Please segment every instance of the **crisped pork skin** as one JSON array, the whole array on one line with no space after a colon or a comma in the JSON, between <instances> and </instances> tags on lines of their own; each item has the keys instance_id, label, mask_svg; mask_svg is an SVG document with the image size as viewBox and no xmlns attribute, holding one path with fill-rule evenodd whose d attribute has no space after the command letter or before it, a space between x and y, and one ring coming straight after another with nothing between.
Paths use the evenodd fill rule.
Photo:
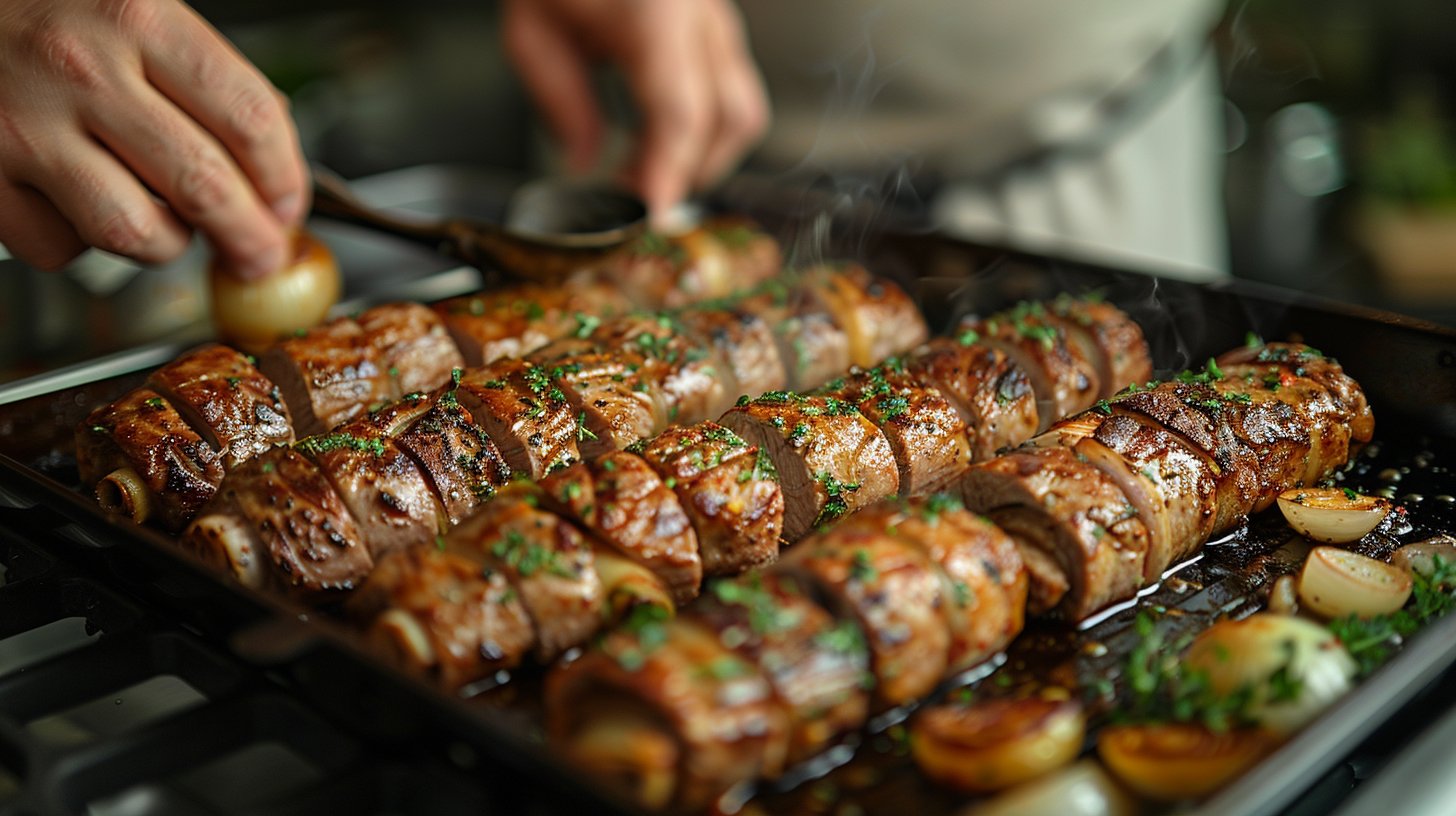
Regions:
<instances>
[{"instance_id":1,"label":"crisped pork skin","mask_svg":"<svg viewBox=\"0 0 1456 816\"><path fill-rule=\"evenodd\" d=\"M557 467L564 467L580 459L577 443L581 428L579 413L573 412L562 389L552 381L546 369L523 360L503 359L465 373L455 391L456 398L470 411L473 418L498 445L507 462L517 471L538 479Z\"/></svg>"},{"instance_id":2,"label":"crisped pork skin","mask_svg":"<svg viewBox=\"0 0 1456 816\"><path fill-rule=\"evenodd\" d=\"M768 452L777 470L785 497L784 534L789 541L795 541L816 527L880 499L898 494L899 478L894 454L884 434L850 403L831 397L808 397L788 392L770 392L754 400L744 401L719 421L751 444Z\"/></svg>"},{"instance_id":3,"label":"crisped pork skin","mask_svg":"<svg viewBox=\"0 0 1456 816\"><path fill-rule=\"evenodd\" d=\"M255 587L272 584L307 599L320 600L358 586L369 575L374 562L358 526L329 480L312 461L291 448L276 447L230 472L212 502L201 511L180 542L212 565L220 565L244 582Z\"/></svg>"},{"instance_id":4,"label":"crisped pork skin","mask_svg":"<svg viewBox=\"0 0 1456 816\"><path fill-rule=\"evenodd\" d=\"M430 398L428 410L394 438L395 443L415 460L435 488L450 524L457 524L488 499L511 478L512 470L496 444L474 420L473 415L459 402L455 388L443 389Z\"/></svg>"},{"instance_id":5,"label":"crisped pork skin","mask_svg":"<svg viewBox=\"0 0 1456 816\"><path fill-rule=\"evenodd\" d=\"M661 476L665 485L674 491L690 519L697 538L704 575L735 574L776 559L784 516L784 499L772 461L764 452L723 426L708 421L674 428L633 449Z\"/></svg>"},{"instance_id":6,"label":"crisped pork skin","mask_svg":"<svg viewBox=\"0 0 1456 816\"><path fill-rule=\"evenodd\" d=\"M103 506L127 506L134 498L151 506L148 512L132 512L133 518L154 519L168 530L180 530L214 494L223 477L223 457L196 433L167 400L149 388L137 388L116 401L93 412L77 429L76 444L77 467L83 484L97 487ZM105 490L118 490L107 477L119 470L128 470L135 476L124 480L132 489L145 492L146 496L106 498Z\"/></svg>"},{"instance_id":7,"label":"crisped pork skin","mask_svg":"<svg viewBox=\"0 0 1456 816\"><path fill-rule=\"evenodd\" d=\"M1064 447L1028 447L970 467L961 484L967 509L984 514L1014 538L1025 556L1030 549L1047 553L1064 575L1069 589L1058 603L1059 611L1069 620L1079 620L1116 601L1132 596L1144 582L1143 573L1149 542L1147 526L1138 518L1136 509L1108 475ZM1034 598L1049 599L1052 594L1046 587L1031 589ZM1034 568L1030 577L1035 583L1039 576Z\"/></svg>"},{"instance_id":8,"label":"crisped pork skin","mask_svg":"<svg viewBox=\"0 0 1456 816\"><path fill-rule=\"evenodd\" d=\"M259 360L259 369L278 387L294 421L295 431L300 437L322 433L363 414L372 406L383 402L391 396L392 385L377 349L367 343L359 326L351 320L341 319L310 330L301 336L286 339L273 346Z\"/></svg>"},{"instance_id":9,"label":"crisped pork skin","mask_svg":"<svg viewBox=\"0 0 1456 816\"><path fill-rule=\"evenodd\" d=\"M1028 375L1038 402L1039 429L1045 429L1054 420L1091 406L1098 397L1100 387L1094 363L1086 358L1080 349L1068 343L1065 328L1060 322L1047 319L1044 310L1037 314L1038 304L1024 304L1015 310L963 324L958 333L959 337L988 344L1002 351Z\"/></svg>"},{"instance_id":10,"label":"crisped pork skin","mask_svg":"<svg viewBox=\"0 0 1456 816\"><path fill-rule=\"evenodd\" d=\"M684 311L678 319L688 332L715 350L717 356L728 363L727 376L731 377L732 385L730 393L756 396L767 391L785 387L787 375L771 328L766 320L751 311L725 308Z\"/></svg>"},{"instance_id":11,"label":"crisped pork skin","mask_svg":"<svg viewBox=\"0 0 1456 816\"><path fill-rule=\"evenodd\" d=\"M430 409L430 398L418 396L344 425L332 432L302 439L294 447L315 462L344 501L375 560L388 551L431 544L448 523L435 491L418 465L391 437L392 426L410 423Z\"/></svg>"},{"instance_id":12,"label":"crisped pork skin","mask_svg":"<svg viewBox=\"0 0 1456 816\"><path fill-rule=\"evenodd\" d=\"M584 336L600 320L631 308L630 302L618 286L609 282L584 281L571 286L519 285L503 290L448 299L434 305L468 367L477 367L506 357L520 357L556 339L581 331Z\"/></svg>"},{"instance_id":13,"label":"crisped pork skin","mask_svg":"<svg viewBox=\"0 0 1456 816\"><path fill-rule=\"evenodd\" d=\"M952 599L946 597L938 570L922 550L876 528L833 528L804 540L787 550L773 572L794 576L828 600L832 610L856 622L868 645L875 682L876 704L886 708L906 703L928 694L945 675L949 663L950 625L947 615Z\"/></svg>"},{"instance_id":14,"label":"crisped pork skin","mask_svg":"<svg viewBox=\"0 0 1456 816\"><path fill-rule=\"evenodd\" d=\"M571 353L539 361L575 412L577 424L577 444L583 456L592 457L623 448L666 427L668 407L650 372L647 358L630 350L621 349L610 351L591 351Z\"/></svg>"},{"instance_id":15,"label":"crisped pork skin","mask_svg":"<svg viewBox=\"0 0 1456 816\"><path fill-rule=\"evenodd\" d=\"M364 333L363 341L378 350L380 362L391 384L391 396L396 398L411 393L432 391L450 382L453 369L464 367L464 361L437 313L418 303L399 302L382 305L363 312L356 320Z\"/></svg>"},{"instance_id":16,"label":"crisped pork skin","mask_svg":"<svg viewBox=\"0 0 1456 816\"><path fill-rule=\"evenodd\" d=\"M367 622L368 638L396 665L454 689L518 665L534 644L536 634L520 596L502 572L483 572L478 561L430 547L393 551L380 560L366 582L350 599L351 612Z\"/></svg>"},{"instance_id":17,"label":"crisped pork skin","mask_svg":"<svg viewBox=\"0 0 1456 816\"><path fill-rule=\"evenodd\" d=\"M721 643L718 635L691 621L643 619L607 634L600 645L548 675L544 697L548 731L556 745L566 746L568 755L599 774L605 771L576 749L590 740L589 729L614 720L628 719L630 730L660 730L681 749L682 762L666 769L676 780L665 804L687 813L705 810L722 791L738 781L757 777L767 765L766 758L783 755L787 738L787 716L768 681L757 668Z\"/></svg>"},{"instance_id":18,"label":"crisped pork skin","mask_svg":"<svg viewBox=\"0 0 1456 816\"><path fill-rule=\"evenodd\" d=\"M702 600L684 611L684 616L702 623L708 631L716 632L720 641L763 671L789 717L788 755L771 759L763 773L774 777L780 764L791 765L817 755L835 739L856 729L867 717L868 697L863 681L868 668L868 652L862 635L854 621L838 621L811 599L808 591L792 575L753 572L734 580L720 580L708 585Z\"/></svg>"},{"instance_id":19,"label":"crisped pork skin","mask_svg":"<svg viewBox=\"0 0 1456 816\"><path fill-rule=\"evenodd\" d=\"M588 530L658 576L669 589L675 603L684 603L697 595L703 572L698 541L689 517L675 494L644 459L633 453L618 451L572 465L542 478L540 485L548 506Z\"/></svg>"},{"instance_id":20,"label":"crisped pork skin","mask_svg":"<svg viewBox=\"0 0 1456 816\"><path fill-rule=\"evenodd\" d=\"M950 636L949 672L956 672L983 662L1004 649L1023 628L1027 594L1027 574L1019 550L1005 533L987 520L965 510L960 501L944 494L930 497L877 503L833 527L836 535L884 533L921 550L936 567L941 581Z\"/></svg>"},{"instance_id":21,"label":"crisped pork skin","mask_svg":"<svg viewBox=\"0 0 1456 816\"><path fill-rule=\"evenodd\" d=\"M854 370L846 377L830 383L821 393L853 404L868 419L879 427L890 446L897 464L900 496L929 495L957 479L971 459L966 425L956 410L939 390L907 372L899 360L867 370Z\"/></svg>"},{"instance_id":22,"label":"crisped pork skin","mask_svg":"<svg viewBox=\"0 0 1456 816\"><path fill-rule=\"evenodd\" d=\"M852 264L813 268L803 274L802 281L807 290L835 319L848 338L850 363L866 368L877 364L891 356L909 350L928 339L928 329L918 308L900 287L887 279L873 277L862 267Z\"/></svg>"},{"instance_id":23,"label":"crisped pork skin","mask_svg":"<svg viewBox=\"0 0 1456 816\"><path fill-rule=\"evenodd\" d=\"M229 469L276 445L288 444L294 441L292 422L279 390L245 355L225 346L212 344L193 351L155 371L148 379L148 386L168 401L213 448L221 453L224 467Z\"/></svg>"},{"instance_id":24,"label":"crisped pork skin","mask_svg":"<svg viewBox=\"0 0 1456 816\"><path fill-rule=\"evenodd\" d=\"M962 341L956 338L935 338L908 356L905 367L910 376L935 387L952 403L966 424L970 461L982 461L991 457L998 451L1022 443L1036 432L1039 423L1036 399L1026 373L1011 361L1004 352L988 345Z\"/></svg>"},{"instance_id":25,"label":"crisped pork skin","mask_svg":"<svg viewBox=\"0 0 1456 816\"><path fill-rule=\"evenodd\" d=\"M599 579L592 566L592 549L582 534L563 519L537 507L541 496L532 489L524 487L505 491L445 536L445 551L475 560L483 570L503 572L519 592L537 633L536 655L543 662L552 660L565 650L586 642L601 624L602 593Z\"/></svg>"}]
</instances>

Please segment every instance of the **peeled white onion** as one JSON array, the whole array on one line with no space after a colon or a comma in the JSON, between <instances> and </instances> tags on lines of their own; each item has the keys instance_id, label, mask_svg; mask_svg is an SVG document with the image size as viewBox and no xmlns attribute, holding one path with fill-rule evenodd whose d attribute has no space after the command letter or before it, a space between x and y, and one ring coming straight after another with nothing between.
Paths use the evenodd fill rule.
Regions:
<instances>
[{"instance_id":1,"label":"peeled white onion","mask_svg":"<svg viewBox=\"0 0 1456 816\"><path fill-rule=\"evenodd\" d=\"M1273 582L1267 607L1268 611L1275 614L1292 615L1298 612L1298 601L1295 577L1288 575L1281 575Z\"/></svg>"},{"instance_id":2,"label":"peeled white onion","mask_svg":"<svg viewBox=\"0 0 1456 816\"><path fill-rule=\"evenodd\" d=\"M1446 535L1439 535L1432 538L1402 546L1393 553L1391 559L1391 564L1409 573L1418 572L1429 576L1434 570L1434 559L1439 556L1445 564L1456 565L1456 538Z\"/></svg>"},{"instance_id":3,"label":"peeled white onion","mask_svg":"<svg viewBox=\"0 0 1456 816\"><path fill-rule=\"evenodd\" d=\"M323 320L340 295L341 283L338 267L331 252L323 243L307 233L300 231L295 235L293 261L284 268L260 280L244 281L222 270L216 261L210 267L212 321L221 337L251 352L260 351L281 337L315 325Z\"/></svg>"},{"instance_id":4,"label":"peeled white onion","mask_svg":"<svg viewBox=\"0 0 1456 816\"><path fill-rule=\"evenodd\" d=\"M1398 567L1352 552L1333 547L1320 546L1313 549L1307 558L1299 576L1298 595L1304 607L1322 616L1336 618L1352 615L1362 618L1391 613L1403 607L1412 591L1412 580L1408 572Z\"/></svg>"},{"instance_id":5,"label":"peeled white onion","mask_svg":"<svg viewBox=\"0 0 1456 816\"><path fill-rule=\"evenodd\" d=\"M1296 488L1283 492L1278 498L1278 506L1291 526L1299 533L1313 540L1325 543L1344 543L1357 540L1372 531L1389 513L1391 505L1386 499L1358 494L1344 488Z\"/></svg>"},{"instance_id":6,"label":"peeled white onion","mask_svg":"<svg viewBox=\"0 0 1456 816\"><path fill-rule=\"evenodd\" d=\"M1197 637L1184 657L1187 666L1207 672L1213 691L1227 696L1247 687L1253 693L1250 714L1254 720L1279 734L1289 734L1306 724L1348 690L1358 667L1332 632L1319 624L1297 617L1262 612L1243 620L1221 620ZM1279 671L1298 688L1298 694L1291 699L1278 699L1269 680Z\"/></svg>"},{"instance_id":7,"label":"peeled white onion","mask_svg":"<svg viewBox=\"0 0 1456 816\"><path fill-rule=\"evenodd\" d=\"M1124 783L1142 796L1163 802L1206 797L1244 772L1273 750L1280 741L1269 732L1258 728L1232 729L1217 733L1194 723L1158 723L1108 726L1098 734L1097 749L1103 763Z\"/></svg>"}]
</instances>

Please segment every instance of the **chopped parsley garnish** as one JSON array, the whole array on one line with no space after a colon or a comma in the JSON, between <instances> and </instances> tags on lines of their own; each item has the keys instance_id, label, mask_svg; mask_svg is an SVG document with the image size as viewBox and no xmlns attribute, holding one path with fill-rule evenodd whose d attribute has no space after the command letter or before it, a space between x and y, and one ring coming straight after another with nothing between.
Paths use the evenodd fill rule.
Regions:
<instances>
[{"instance_id":1,"label":"chopped parsley garnish","mask_svg":"<svg viewBox=\"0 0 1456 816\"><path fill-rule=\"evenodd\" d=\"M907 398L899 396L889 396L881 399L875 404L880 413L882 421L889 421L906 413L909 407L909 402Z\"/></svg>"},{"instance_id":2,"label":"chopped parsley garnish","mask_svg":"<svg viewBox=\"0 0 1456 816\"><path fill-rule=\"evenodd\" d=\"M577 312L573 315L577 325L573 333L576 338L584 339L590 336L601 324L601 320L599 317L581 312Z\"/></svg>"},{"instance_id":3,"label":"chopped parsley garnish","mask_svg":"<svg viewBox=\"0 0 1456 816\"><path fill-rule=\"evenodd\" d=\"M578 441L586 441L588 440L595 441L599 438L595 433L586 427L586 413L583 411L578 414L577 421L577 430L576 432Z\"/></svg>"},{"instance_id":4,"label":"chopped parsley garnish","mask_svg":"<svg viewBox=\"0 0 1456 816\"><path fill-rule=\"evenodd\" d=\"M815 527L837 519L848 511L847 495L860 489L860 483L854 482L842 482L826 471L820 471L815 478L823 488L826 495L826 500L824 505L815 521Z\"/></svg>"},{"instance_id":5,"label":"chopped parsley garnish","mask_svg":"<svg viewBox=\"0 0 1456 816\"><path fill-rule=\"evenodd\" d=\"M348 432L340 431L306 438L295 443L295 448L309 454L318 455L341 449L346 449L381 456L385 454L386 448L383 440L376 438L363 438Z\"/></svg>"}]
</instances>

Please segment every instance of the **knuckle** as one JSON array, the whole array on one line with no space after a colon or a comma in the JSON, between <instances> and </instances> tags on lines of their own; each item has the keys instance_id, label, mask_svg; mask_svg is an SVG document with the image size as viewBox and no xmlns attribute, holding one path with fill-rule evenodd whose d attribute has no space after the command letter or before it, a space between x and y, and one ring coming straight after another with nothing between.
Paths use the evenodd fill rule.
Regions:
<instances>
[{"instance_id":1,"label":"knuckle","mask_svg":"<svg viewBox=\"0 0 1456 816\"><path fill-rule=\"evenodd\" d=\"M229 108L228 123L233 138L245 149L256 148L268 142L282 125L284 110L275 94L254 89L249 89L242 92Z\"/></svg>"},{"instance_id":2,"label":"knuckle","mask_svg":"<svg viewBox=\"0 0 1456 816\"><path fill-rule=\"evenodd\" d=\"M175 189L175 200L171 202L187 220L192 220L214 212L226 205L230 196L229 174L223 160L210 152L204 152L184 164L178 174Z\"/></svg>"},{"instance_id":3,"label":"knuckle","mask_svg":"<svg viewBox=\"0 0 1456 816\"><path fill-rule=\"evenodd\" d=\"M112 213L103 216L88 239L91 244L104 250L128 257L148 256L156 242L159 226L155 219L133 208L123 207Z\"/></svg>"},{"instance_id":4,"label":"knuckle","mask_svg":"<svg viewBox=\"0 0 1456 816\"><path fill-rule=\"evenodd\" d=\"M665 125L675 131L694 136L701 136L709 129L711 116L708 107L695 98L689 97L675 100L664 104L661 115Z\"/></svg>"},{"instance_id":5,"label":"knuckle","mask_svg":"<svg viewBox=\"0 0 1456 816\"><path fill-rule=\"evenodd\" d=\"M69 85L84 91L98 90L106 85L107 73L97 52L76 33L54 19L44 21L30 29L26 36L27 45L39 64L60 75Z\"/></svg>"},{"instance_id":6,"label":"knuckle","mask_svg":"<svg viewBox=\"0 0 1456 816\"><path fill-rule=\"evenodd\" d=\"M159 6L151 0L103 0L99 4L99 8L106 18L112 21L118 29L135 37L146 38L157 30Z\"/></svg>"}]
</instances>

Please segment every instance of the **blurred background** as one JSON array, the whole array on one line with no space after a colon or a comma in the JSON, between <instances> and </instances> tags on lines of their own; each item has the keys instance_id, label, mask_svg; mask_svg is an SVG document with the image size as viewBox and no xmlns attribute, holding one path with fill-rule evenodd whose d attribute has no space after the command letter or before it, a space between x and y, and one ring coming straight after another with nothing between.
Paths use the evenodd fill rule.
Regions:
<instances>
[{"instance_id":1,"label":"blurred background","mask_svg":"<svg viewBox=\"0 0 1456 816\"><path fill-rule=\"evenodd\" d=\"M1444 6L1435 0L1262 0L1228 5L1213 42L1223 89L1224 204L1229 267L1236 276L1456 324L1456 28L1440 23ZM200 0L194 4L290 95L307 154L349 178L371 177L421 165L469 165L505 179L549 172L551 149L499 47L499 8L486 0L420 0L407 4L369 0L265 0L249 3ZM138 273L106 258L93 258L66 273L42 276L5 260L0 267L0 381L160 336L196 331L206 303L199 284L200 257L192 256L166 269ZM416 257L364 252L380 279Z\"/></svg>"}]
</instances>

